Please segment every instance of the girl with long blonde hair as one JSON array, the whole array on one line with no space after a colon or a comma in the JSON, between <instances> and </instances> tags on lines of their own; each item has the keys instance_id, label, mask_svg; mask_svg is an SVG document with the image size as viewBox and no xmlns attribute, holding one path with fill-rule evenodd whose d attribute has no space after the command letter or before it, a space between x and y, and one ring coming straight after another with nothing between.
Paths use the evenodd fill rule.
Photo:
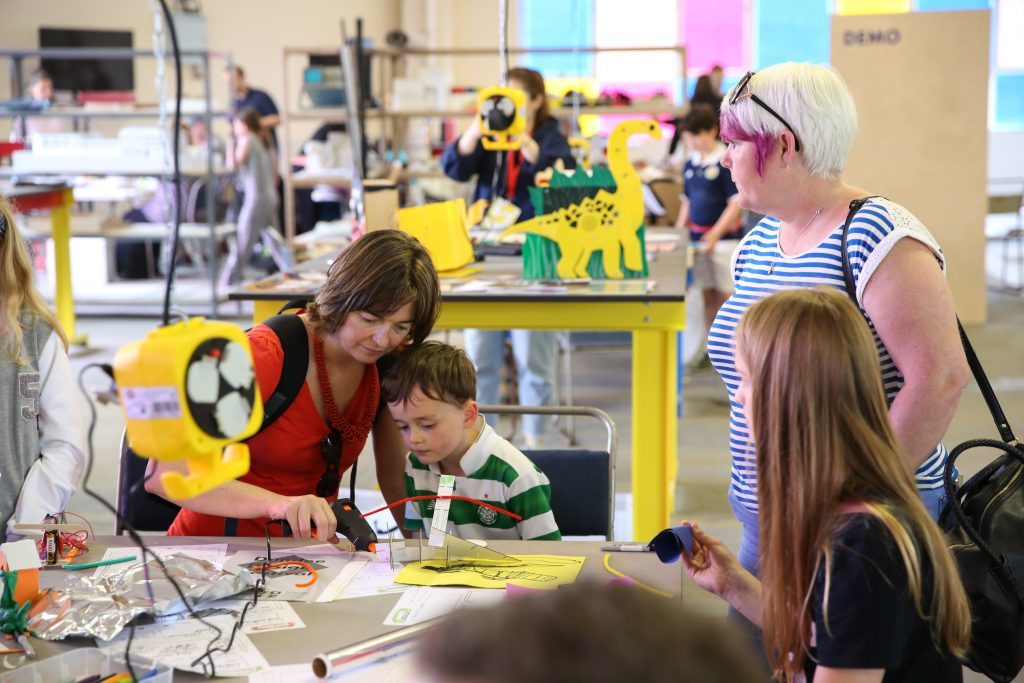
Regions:
<instances>
[{"instance_id":1,"label":"girl with long blonde hair","mask_svg":"<svg viewBox=\"0 0 1024 683\"><path fill-rule=\"evenodd\" d=\"M40 524L46 515L64 511L79 482L84 469L84 422L78 404L67 353L68 338L36 289L31 265L25 245L16 227L14 215L7 201L0 195L0 350L0 395L4 407L0 412L0 474L0 538L6 538L14 523Z\"/></svg>"},{"instance_id":2,"label":"girl with long blonde hair","mask_svg":"<svg viewBox=\"0 0 1024 683\"><path fill-rule=\"evenodd\" d=\"M736 333L736 359L740 382L735 398L753 432L761 500L760 581L744 568L721 542L694 527L694 553L685 563L693 581L725 599L754 624L762 626L768 663L780 680L797 680L801 674L814 681L962 681L962 667L958 661L969 645L970 612L954 560L918 494L911 471L891 427L874 343L863 317L846 296L834 289L785 290L752 305L742 319Z\"/></svg>"}]
</instances>

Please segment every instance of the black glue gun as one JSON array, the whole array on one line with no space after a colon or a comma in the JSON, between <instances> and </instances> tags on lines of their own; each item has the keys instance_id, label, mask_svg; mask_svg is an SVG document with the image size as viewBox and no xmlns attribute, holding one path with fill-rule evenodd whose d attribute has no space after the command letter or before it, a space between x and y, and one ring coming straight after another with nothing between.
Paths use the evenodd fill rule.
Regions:
<instances>
[{"instance_id":1,"label":"black glue gun","mask_svg":"<svg viewBox=\"0 0 1024 683\"><path fill-rule=\"evenodd\" d=\"M355 547L357 551L366 551L375 552L375 547L378 540L377 535L358 510L351 499L345 498L337 500L331 504L331 508L335 515L337 522L337 532L345 536Z\"/></svg>"}]
</instances>

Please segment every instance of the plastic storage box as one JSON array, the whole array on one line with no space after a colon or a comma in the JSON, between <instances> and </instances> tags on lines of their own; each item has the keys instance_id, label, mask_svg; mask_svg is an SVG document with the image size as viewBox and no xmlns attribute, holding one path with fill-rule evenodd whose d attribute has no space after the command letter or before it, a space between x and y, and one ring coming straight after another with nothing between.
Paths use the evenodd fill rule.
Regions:
<instances>
[{"instance_id":1,"label":"plastic storage box","mask_svg":"<svg viewBox=\"0 0 1024 683\"><path fill-rule=\"evenodd\" d=\"M0 683L74 683L95 674L106 675L128 671L125 666L124 651L120 648L116 651L106 651L95 648L82 648L33 663L29 662L14 670L0 674ZM132 656L131 661L139 680L148 683L171 683L173 679L173 669L167 665L155 664L155 674L145 677L154 667L154 663L148 658Z\"/></svg>"}]
</instances>

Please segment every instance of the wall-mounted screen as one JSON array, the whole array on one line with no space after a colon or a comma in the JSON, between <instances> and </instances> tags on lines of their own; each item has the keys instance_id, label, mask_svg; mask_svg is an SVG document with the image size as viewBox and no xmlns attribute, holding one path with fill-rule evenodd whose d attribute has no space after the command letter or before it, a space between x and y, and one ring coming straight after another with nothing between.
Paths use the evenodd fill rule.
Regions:
<instances>
[{"instance_id":1,"label":"wall-mounted screen","mask_svg":"<svg viewBox=\"0 0 1024 683\"><path fill-rule=\"evenodd\" d=\"M134 76L133 59L109 59L41 59L41 67L51 75L55 89L78 92L87 91L134 91ZM133 48L132 31L40 27L39 32L39 48Z\"/></svg>"}]
</instances>

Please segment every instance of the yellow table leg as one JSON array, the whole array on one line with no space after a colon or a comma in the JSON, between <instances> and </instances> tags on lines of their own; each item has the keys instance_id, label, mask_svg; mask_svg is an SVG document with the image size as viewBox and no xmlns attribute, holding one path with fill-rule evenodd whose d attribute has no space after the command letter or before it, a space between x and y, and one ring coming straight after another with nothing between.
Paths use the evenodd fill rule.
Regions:
<instances>
[{"instance_id":1,"label":"yellow table leg","mask_svg":"<svg viewBox=\"0 0 1024 683\"><path fill-rule=\"evenodd\" d=\"M633 332L632 391L632 442L633 539L647 542L669 525L671 515L674 510L674 496L677 474L677 422L675 413L676 399L677 348L674 331L645 330Z\"/></svg>"},{"instance_id":2,"label":"yellow table leg","mask_svg":"<svg viewBox=\"0 0 1024 683\"><path fill-rule=\"evenodd\" d=\"M285 305L286 300L253 300L253 325L259 324L271 317L277 314L281 307Z\"/></svg>"},{"instance_id":3,"label":"yellow table leg","mask_svg":"<svg viewBox=\"0 0 1024 683\"><path fill-rule=\"evenodd\" d=\"M71 279L70 248L71 229L70 224L70 205L73 200L71 190L67 190L62 204L51 209L52 238L54 245L55 271L55 299L56 315L70 342L77 345L86 345L87 335L76 335L74 304Z\"/></svg>"}]
</instances>

